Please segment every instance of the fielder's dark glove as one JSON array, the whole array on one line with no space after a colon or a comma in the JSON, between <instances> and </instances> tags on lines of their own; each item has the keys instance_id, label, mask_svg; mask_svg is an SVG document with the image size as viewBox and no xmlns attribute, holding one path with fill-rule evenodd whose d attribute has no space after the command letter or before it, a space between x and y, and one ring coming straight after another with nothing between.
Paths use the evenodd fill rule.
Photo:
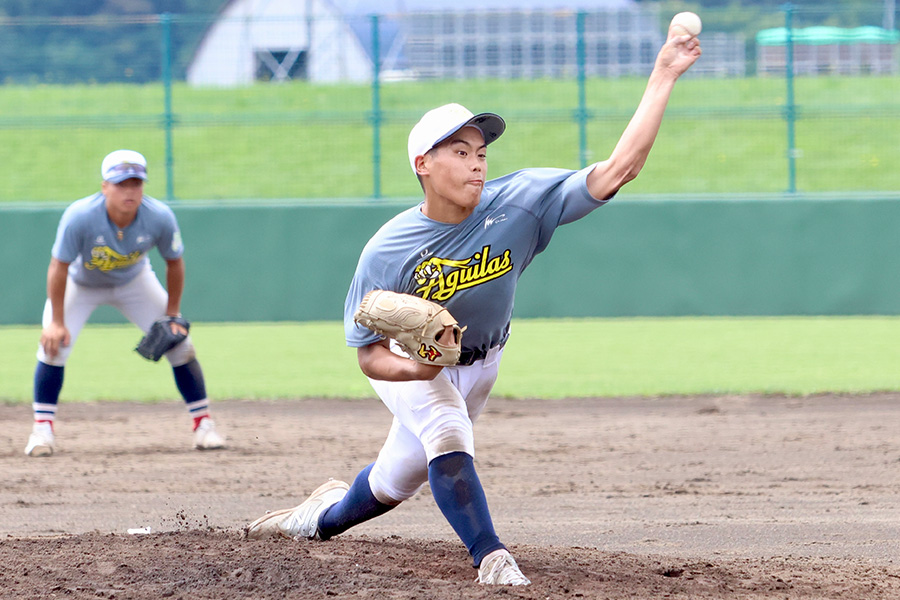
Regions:
<instances>
[{"instance_id":1,"label":"fielder's dark glove","mask_svg":"<svg viewBox=\"0 0 900 600\"><path fill-rule=\"evenodd\" d=\"M177 323L189 331L190 323L182 317L165 317L154 322L149 331L140 341L135 350L143 357L154 362L159 361L163 355L185 339L188 335L181 333L173 333L169 323Z\"/></svg>"}]
</instances>

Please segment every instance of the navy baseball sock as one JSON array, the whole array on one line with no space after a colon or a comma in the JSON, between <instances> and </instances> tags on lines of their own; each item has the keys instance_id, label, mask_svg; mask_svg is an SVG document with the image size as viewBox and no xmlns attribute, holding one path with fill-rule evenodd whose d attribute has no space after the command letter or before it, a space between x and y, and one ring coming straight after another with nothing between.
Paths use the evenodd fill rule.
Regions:
<instances>
[{"instance_id":1,"label":"navy baseball sock","mask_svg":"<svg viewBox=\"0 0 900 600\"><path fill-rule=\"evenodd\" d=\"M358 474L345 497L339 502L328 509L320 516L318 525L320 538L324 540L344 532L354 526L383 514L393 509L396 505L388 505L380 503L372 493L368 481L368 476L374 464L370 464Z\"/></svg>"},{"instance_id":2,"label":"navy baseball sock","mask_svg":"<svg viewBox=\"0 0 900 600\"><path fill-rule=\"evenodd\" d=\"M64 367L60 366L54 366L38 361L34 375L34 403L39 404L57 405L63 383L64 375Z\"/></svg>"},{"instance_id":3,"label":"navy baseball sock","mask_svg":"<svg viewBox=\"0 0 900 600\"><path fill-rule=\"evenodd\" d=\"M193 359L184 365L173 367L173 371L176 385L185 402L189 403L201 400L206 399L205 381L201 367L197 359Z\"/></svg>"},{"instance_id":4,"label":"navy baseball sock","mask_svg":"<svg viewBox=\"0 0 900 600\"><path fill-rule=\"evenodd\" d=\"M495 533L483 489L474 467L473 457L463 452L456 452L433 458L428 469L430 486L435 500L445 517L472 555L474 566L479 566L484 556L497 549L505 548Z\"/></svg>"}]
</instances>

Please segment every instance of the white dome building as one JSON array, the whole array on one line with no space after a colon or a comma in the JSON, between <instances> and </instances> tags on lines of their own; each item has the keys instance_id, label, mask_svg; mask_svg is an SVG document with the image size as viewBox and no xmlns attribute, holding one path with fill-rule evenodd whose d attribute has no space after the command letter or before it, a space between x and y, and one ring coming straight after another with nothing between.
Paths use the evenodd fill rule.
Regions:
<instances>
[{"instance_id":1,"label":"white dome building","mask_svg":"<svg viewBox=\"0 0 900 600\"><path fill-rule=\"evenodd\" d=\"M648 71L662 38L655 9L642 7L632 0L603 0L563 2L559 0L455 0L448 4L422 0L233 0L226 4L201 41L188 68L187 81L194 85L237 86L265 80L303 79L316 82L370 82L373 72L373 14L378 14L378 54L383 78L549 77L571 75L575 59L575 15L580 9L588 13L585 34L590 72L603 75L642 74Z\"/></svg>"}]
</instances>

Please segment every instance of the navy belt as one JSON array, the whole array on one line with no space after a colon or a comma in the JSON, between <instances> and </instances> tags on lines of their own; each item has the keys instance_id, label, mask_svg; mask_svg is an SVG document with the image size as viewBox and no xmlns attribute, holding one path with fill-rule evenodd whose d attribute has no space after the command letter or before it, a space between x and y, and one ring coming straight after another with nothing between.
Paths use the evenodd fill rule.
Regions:
<instances>
[{"instance_id":1,"label":"navy belt","mask_svg":"<svg viewBox=\"0 0 900 600\"><path fill-rule=\"evenodd\" d=\"M487 349L481 348L471 349L463 348L460 354L460 358L457 364L459 366L471 366L476 361L485 359L487 355L493 348ZM505 341L499 344L501 349L505 344Z\"/></svg>"}]
</instances>

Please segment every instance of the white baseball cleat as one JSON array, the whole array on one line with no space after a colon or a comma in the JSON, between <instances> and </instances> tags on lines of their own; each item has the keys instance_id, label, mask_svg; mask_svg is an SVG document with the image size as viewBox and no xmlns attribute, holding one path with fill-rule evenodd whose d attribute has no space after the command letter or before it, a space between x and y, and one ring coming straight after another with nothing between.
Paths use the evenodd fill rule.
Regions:
<instances>
[{"instance_id":1,"label":"white baseball cleat","mask_svg":"<svg viewBox=\"0 0 900 600\"><path fill-rule=\"evenodd\" d=\"M48 422L35 422L33 426L33 430L29 437L27 445L24 451L26 455L33 457L38 457L51 456L55 451L55 438L51 424Z\"/></svg>"},{"instance_id":2,"label":"white baseball cleat","mask_svg":"<svg viewBox=\"0 0 900 600\"><path fill-rule=\"evenodd\" d=\"M484 557L479 568L477 583L493 585L528 585L532 582L523 575L514 559L506 549L498 549Z\"/></svg>"},{"instance_id":3,"label":"white baseball cleat","mask_svg":"<svg viewBox=\"0 0 900 600\"><path fill-rule=\"evenodd\" d=\"M194 431L193 445L195 449L202 450L224 449L226 445L224 438L216 431L215 425L211 418L205 417L200 422L198 426Z\"/></svg>"},{"instance_id":4,"label":"white baseball cleat","mask_svg":"<svg viewBox=\"0 0 900 600\"><path fill-rule=\"evenodd\" d=\"M271 537L282 537L291 539L297 537L316 539L318 532L318 519L325 510L343 499L349 489L349 485L342 481L331 479L318 488L301 504L295 507L271 512L251 523L245 530L246 536L251 539L261 539Z\"/></svg>"}]
</instances>

